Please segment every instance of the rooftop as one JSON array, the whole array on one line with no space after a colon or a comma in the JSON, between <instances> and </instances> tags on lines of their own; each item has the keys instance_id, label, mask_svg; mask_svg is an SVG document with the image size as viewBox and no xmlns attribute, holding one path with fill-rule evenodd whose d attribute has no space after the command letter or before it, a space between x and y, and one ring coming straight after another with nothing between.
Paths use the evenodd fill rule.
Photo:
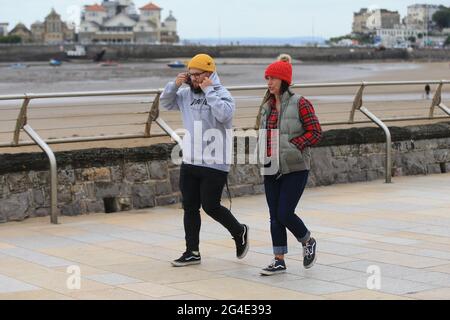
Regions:
<instances>
[{"instance_id":1,"label":"rooftop","mask_svg":"<svg viewBox=\"0 0 450 320\"><path fill-rule=\"evenodd\" d=\"M146 5L140 8L140 10L152 11L157 10L161 11L163 9L161 8L155 4L151 2Z\"/></svg>"},{"instance_id":2,"label":"rooftop","mask_svg":"<svg viewBox=\"0 0 450 320\"><path fill-rule=\"evenodd\" d=\"M96 4L94 5L86 5L85 8L86 11L95 12L105 12L106 10L103 6Z\"/></svg>"}]
</instances>

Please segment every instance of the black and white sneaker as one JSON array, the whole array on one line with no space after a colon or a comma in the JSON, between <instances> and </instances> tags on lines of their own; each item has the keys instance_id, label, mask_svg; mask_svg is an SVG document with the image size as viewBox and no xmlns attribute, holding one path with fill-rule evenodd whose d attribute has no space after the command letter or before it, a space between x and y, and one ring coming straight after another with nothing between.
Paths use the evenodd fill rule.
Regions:
<instances>
[{"instance_id":1,"label":"black and white sneaker","mask_svg":"<svg viewBox=\"0 0 450 320\"><path fill-rule=\"evenodd\" d=\"M317 243L315 239L314 238L310 238L306 245L303 246L303 253L304 259L303 264L305 269L309 269L313 267L316 261L317 257L316 255L317 251Z\"/></svg>"},{"instance_id":2,"label":"black and white sneaker","mask_svg":"<svg viewBox=\"0 0 450 320\"><path fill-rule=\"evenodd\" d=\"M242 233L238 236L234 238L236 245L236 254L238 259L243 259L247 255L249 248L248 236L249 232L249 228L248 226L244 224L243 227L244 229Z\"/></svg>"},{"instance_id":3,"label":"black and white sneaker","mask_svg":"<svg viewBox=\"0 0 450 320\"><path fill-rule=\"evenodd\" d=\"M179 259L172 261L172 266L175 267L183 267L193 265L197 265L201 263L201 258L200 254L197 255L193 253L189 252L185 252Z\"/></svg>"},{"instance_id":4,"label":"black and white sneaker","mask_svg":"<svg viewBox=\"0 0 450 320\"><path fill-rule=\"evenodd\" d=\"M271 264L267 267L263 269L260 273L263 276L269 276L285 273L287 269L284 260L277 259L275 258Z\"/></svg>"}]
</instances>

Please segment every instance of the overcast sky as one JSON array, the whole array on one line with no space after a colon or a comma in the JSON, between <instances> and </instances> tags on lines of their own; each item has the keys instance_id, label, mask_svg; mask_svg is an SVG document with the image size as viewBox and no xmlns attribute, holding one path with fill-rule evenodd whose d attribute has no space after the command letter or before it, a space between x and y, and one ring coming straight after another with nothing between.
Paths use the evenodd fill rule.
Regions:
<instances>
[{"instance_id":1,"label":"overcast sky","mask_svg":"<svg viewBox=\"0 0 450 320\"><path fill-rule=\"evenodd\" d=\"M435 1L421 0L417 2L412 0L376 0L370 1L360 0L263 0L157 0L152 1L163 8L162 14L163 20L168 14L171 9L178 22L178 30L182 39L203 38L254 37L287 37L318 36L326 38L347 34L351 31L353 13L363 7L376 8L382 8L399 11L402 17L406 16L407 6L417 3L424 3L449 5L448 0ZM101 0L0 0L0 22L10 22L10 28L19 22L24 22L28 27L37 20L43 21L45 17L50 11L52 7L66 20L79 22L79 13L83 6L87 4L101 3ZM134 0L137 8L147 4L150 0Z\"/></svg>"}]
</instances>

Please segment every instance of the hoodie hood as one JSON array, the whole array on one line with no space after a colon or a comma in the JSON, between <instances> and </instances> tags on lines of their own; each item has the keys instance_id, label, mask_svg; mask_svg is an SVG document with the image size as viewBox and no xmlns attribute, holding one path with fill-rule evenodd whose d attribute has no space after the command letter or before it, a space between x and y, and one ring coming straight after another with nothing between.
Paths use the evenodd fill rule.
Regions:
<instances>
[{"instance_id":1,"label":"hoodie hood","mask_svg":"<svg viewBox=\"0 0 450 320\"><path fill-rule=\"evenodd\" d=\"M217 72L213 72L210 77L210 81L211 80L213 84L212 86L213 86L215 90L220 89L220 87L222 87L221 81L219 77Z\"/></svg>"}]
</instances>

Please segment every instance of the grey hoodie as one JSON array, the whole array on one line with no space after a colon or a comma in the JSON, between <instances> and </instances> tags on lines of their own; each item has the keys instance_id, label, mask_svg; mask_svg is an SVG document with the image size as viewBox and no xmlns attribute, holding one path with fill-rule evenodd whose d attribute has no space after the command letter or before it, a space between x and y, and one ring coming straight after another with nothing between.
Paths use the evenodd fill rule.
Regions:
<instances>
[{"instance_id":1,"label":"grey hoodie","mask_svg":"<svg viewBox=\"0 0 450 320\"><path fill-rule=\"evenodd\" d=\"M183 123L187 133L183 139L183 162L189 164L215 169L226 172L230 171L232 147L232 122L235 111L235 102L228 90L221 85L220 80L215 71L210 78L214 85L205 88L201 94L194 93L190 87L183 88L179 88L174 81L167 84L160 98L160 103L161 107L167 110L178 110L182 112Z\"/></svg>"}]
</instances>

